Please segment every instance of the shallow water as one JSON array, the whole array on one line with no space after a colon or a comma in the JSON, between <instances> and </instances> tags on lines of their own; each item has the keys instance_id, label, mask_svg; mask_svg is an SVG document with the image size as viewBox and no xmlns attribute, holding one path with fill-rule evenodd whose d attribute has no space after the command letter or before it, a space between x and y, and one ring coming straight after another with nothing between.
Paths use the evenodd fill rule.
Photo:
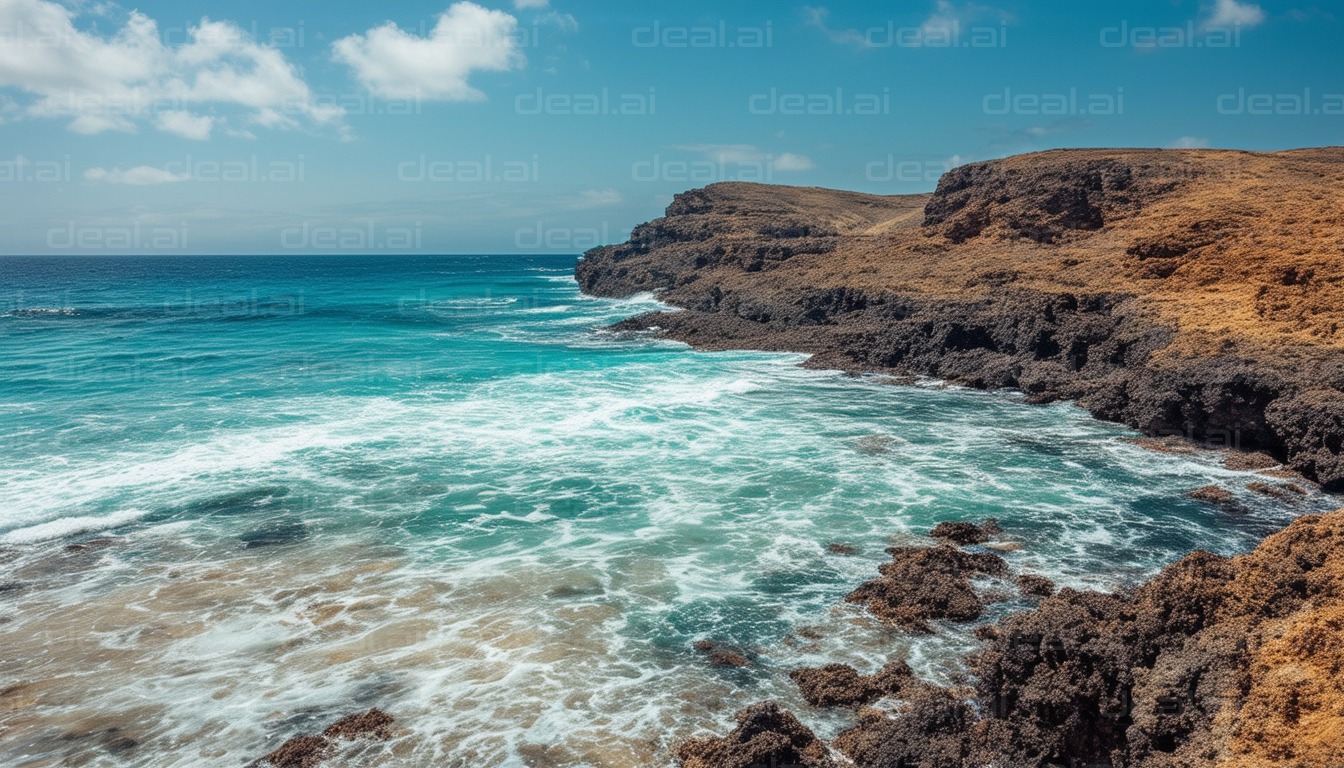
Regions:
<instances>
[{"instance_id":1,"label":"shallow water","mask_svg":"<svg viewBox=\"0 0 1344 768\"><path fill-rule=\"evenodd\" d=\"M1298 514L1338 506L1320 494L1291 505L1246 492L1251 475L1223 470L1214 457L1152 454L1118 438L1133 434L1070 405L1026 406L1017 395L891 383L799 368L800 355L693 352L682 345L603 331L610 322L659 306L648 296L618 302L581 296L571 278L573 258L439 257L129 258L0 258L0 712L0 765L242 766L296 733L315 732L340 715L378 705L404 728L392 742L349 746L330 765L445 766L669 765L670 745L703 729L723 730L737 707L775 696L827 736L846 724L845 714L806 712L785 673L794 666L846 660L868 671L889 656L904 656L928 679L946 683L965 671L957 659L973 646L965 626L944 625L934 637L913 638L881 628L842 598L875 571L892 542L914 541L939 519L997 517L1022 550L1004 555L1015 568L1080 588L1131 586L1195 547L1235 554ZM689 645L701 637L734 643L754 659L745 669L713 669ZM1234 490L1239 505L1231 512L1183 498L1186 491L1212 482ZM991 617L1029 605L1018 600L993 605ZM827 553L828 542L854 545L853 557Z\"/></svg>"}]
</instances>

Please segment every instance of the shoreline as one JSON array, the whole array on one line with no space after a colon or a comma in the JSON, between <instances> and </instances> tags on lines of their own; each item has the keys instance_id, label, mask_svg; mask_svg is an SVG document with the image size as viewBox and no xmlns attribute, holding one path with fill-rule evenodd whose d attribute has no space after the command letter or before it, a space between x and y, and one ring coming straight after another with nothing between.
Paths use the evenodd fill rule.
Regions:
<instances>
[{"instance_id":1,"label":"shoreline","mask_svg":"<svg viewBox=\"0 0 1344 768\"><path fill-rule=\"evenodd\" d=\"M1343 488L1344 354L1329 333L1315 341L1284 327L1258 300L1276 289L1260 285L1254 300L1258 317L1215 329L1196 316L1209 262L1251 259L1242 243L1227 244L1226 222L1186 223L1195 215L1216 216L1228 201L1202 201L1187 182L1225 153L1284 177L1283 187L1313 189L1302 168L1344 164L1344 151L1319 149L1280 153L1065 150L964 166L945 175L934 194L884 197L821 189L726 183L678 194L663 217L635 228L628 243L587 251L574 272L584 293L614 298L648 291L679 310L629 317L614 330L652 333L701 349L807 353L806 368L939 379L979 389L1015 388L1031 403L1074 402L1101 420L1126 424L1147 436L1129 441L1157 453L1221 452L1224 466L1274 479L1246 484L1255 493L1286 499L1315 484L1332 495ZM850 707L858 723L826 742L771 700L742 709L728 735L687 740L676 749L683 768L743 768L754 763L835 766L834 751L861 768L1078 765L1134 768L1181 766L1335 768L1344 763L1344 673L1338 636L1344 632L1344 511L1302 515L1248 552L1228 558L1195 549L1132 591L1076 591L1023 575L1017 586L1040 603L974 629L983 646L964 660L976 676L974 687L939 687L916 679L899 657L879 671L832 664L791 672L812 711ZM893 547L880 575L848 596L900 632L930 632L927 618L975 622L985 598L967 577L1007 575L1007 564L991 552L993 533L958 519L963 535L931 547ZM1300 264L1274 267L1279 284L1303 286L1297 300L1311 308L1331 291ZM1191 174L1184 182L1146 173L1142 161L1177 156ZM1225 490L1207 485L1189 496L1218 507L1230 501ZM1273 227L1282 211L1273 211L1231 227ZM1229 295L1259 277L1242 273L1224 282ZM867 706L894 697L896 710Z\"/></svg>"},{"instance_id":2,"label":"shoreline","mask_svg":"<svg viewBox=\"0 0 1344 768\"><path fill-rule=\"evenodd\" d=\"M664 216L635 228L628 243L590 249L576 267L575 276L585 294L617 298L648 291L680 311L648 313L616 324L616 330L649 331L707 350L739 349L810 354L807 367L934 377L977 388L1016 387L1033 402L1074 401L1102 420L1120 422L1152 437L1180 436L1213 447L1265 453L1332 491L1344 486L1344 316L1334 317L1336 282L1320 264L1336 258L1328 238L1303 243L1293 254L1265 248L1253 239L1256 229L1280 227L1281 209L1259 210L1224 221L1229 200L1204 198L1198 183L1214 183L1222 155L1232 155L1277 183L1276 191L1311 199L1323 189L1317 175L1344 164L1344 149L1272 153L1170 150L1062 150L958 167L944 176L933 194L884 196L811 188L724 182L678 194ZM1186 170L1180 179L1162 172L1174 162Z\"/></svg>"}]
</instances>

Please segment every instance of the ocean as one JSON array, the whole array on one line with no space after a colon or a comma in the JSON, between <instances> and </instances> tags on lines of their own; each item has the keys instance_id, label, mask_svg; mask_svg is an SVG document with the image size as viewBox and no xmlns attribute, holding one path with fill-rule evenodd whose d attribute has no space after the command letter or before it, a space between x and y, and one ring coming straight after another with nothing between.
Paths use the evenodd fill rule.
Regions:
<instances>
[{"instance_id":1,"label":"ocean","mask_svg":"<svg viewBox=\"0 0 1344 768\"><path fill-rule=\"evenodd\" d=\"M965 679L964 655L976 646L967 625L941 624L931 637L888 630L842 599L885 561L884 547L918 541L938 520L995 518L1023 549L1003 555L1013 568L1077 588L1124 589L1197 547L1231 555L1301 514L1338 506L1320 493L1291 504L1244 490L1253 475L1223 469L1214 455L1155 454L1122 439L1136 434L1069 404L1027 405L1019 395L800 368L803 355L696 351L678 343L606 330L616 320L663 307L650 295L615 301L582 296L572 278L575 256L0 257L0 764L11 766L244 766L290 737L375 705L393 715L402 729L391 742L355 744L330 766L669 766L678 740L728 728L738 707L775 697L825 737L848 725L848 713L808 711L786 674L795 667L847 661L866 672L900 656L933 683ZM690 644L703 638L732 644L752 661L747 667L714 668ZM1183 496L1208 483L1232 489L1237 504L1218 508ZM990 607L986 620L1032 605L1013 596Z\"/></svg>"}]
</instances>

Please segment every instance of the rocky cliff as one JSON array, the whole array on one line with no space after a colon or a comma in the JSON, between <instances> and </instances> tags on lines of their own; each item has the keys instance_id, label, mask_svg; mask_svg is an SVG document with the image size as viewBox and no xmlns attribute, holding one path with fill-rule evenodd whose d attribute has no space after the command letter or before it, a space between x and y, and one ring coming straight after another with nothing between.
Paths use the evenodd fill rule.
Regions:
<instances>
[{"instance_id":1,"label":"rocky cliff","mask_svg":"<svg viewBox=\"0 0 1344 768\"><path fill-rule=\"evenodd\" d=\"M814 188L724 183L679 194L661 218L635 228L628 243L589 250L576 269L582 290L610 297L652 291L682 311L644 315L621 324L627 330L651 329L707 349L745 348L813 353L809 366L934 376L978 387L1018 387L1036 401L1074 400L1100 418L1124 422L1150 434L1178 434L1219 446L1265 451L1330 488L1344 485L1344 148L1325 148L1273 153L1202 150L1059 150L961 166L944 175L932 195L879 196Z\"/></svg>"}]
</instances>

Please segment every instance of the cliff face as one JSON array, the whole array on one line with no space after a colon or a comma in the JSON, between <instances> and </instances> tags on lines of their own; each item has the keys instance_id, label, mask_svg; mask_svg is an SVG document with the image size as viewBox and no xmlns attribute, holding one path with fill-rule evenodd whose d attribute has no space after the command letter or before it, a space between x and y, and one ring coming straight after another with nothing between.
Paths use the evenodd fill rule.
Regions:
<instances>
[{"instance_id":1,"label":"cliff face","mask_svg":"<svg viewBox=\"0 0 1344 768\"><path fill-rule=\"evenodd\" d=\"M1180 434L1221 446L1265 450L1327 486L1344 485L1344 148L1271 153L1201 150L1061 150L962 166L945 174L931 195L879 196L819 189L724 182L678 195L664 217L635 228L628 243L589 250L575 272L582 289L594 295L623 296L651 290L683 312L648 314L621 324L626 330L650 329L707 349L744 348L814 353L811 366L930 375L980 387L1019 387L1036 401L1075 400L1100 418L1124 422L1151 434Z\"/></svg>"}]
</instances>

